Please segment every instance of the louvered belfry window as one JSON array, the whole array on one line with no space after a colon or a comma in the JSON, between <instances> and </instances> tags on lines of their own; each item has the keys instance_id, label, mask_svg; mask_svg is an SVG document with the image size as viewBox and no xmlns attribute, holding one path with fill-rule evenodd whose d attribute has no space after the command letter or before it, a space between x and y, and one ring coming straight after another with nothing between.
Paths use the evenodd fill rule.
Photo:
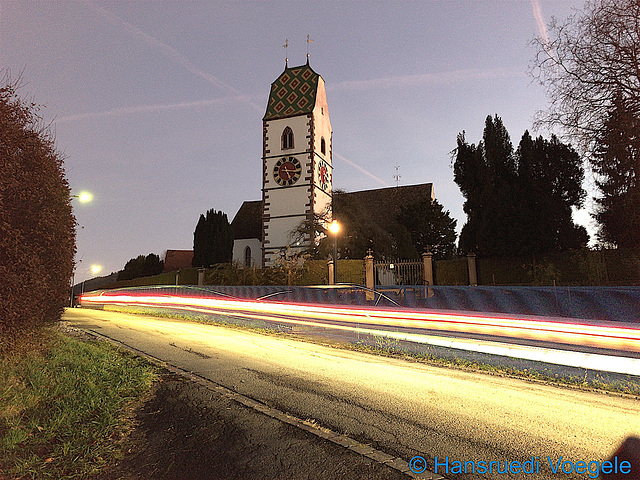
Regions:
<instances>
[{"instance_id":1,"label":"louvered belfry window","mask_svg":"<svg viewBox=\"0 0 640 480\"><path fill-rule=\"evenodd\" d=\"M284 130L282 134L282 148L283 150L287 149L291 149L294 148L294 137L293 132L291 128L287 126Z\"/></svg>"}]
</instances>

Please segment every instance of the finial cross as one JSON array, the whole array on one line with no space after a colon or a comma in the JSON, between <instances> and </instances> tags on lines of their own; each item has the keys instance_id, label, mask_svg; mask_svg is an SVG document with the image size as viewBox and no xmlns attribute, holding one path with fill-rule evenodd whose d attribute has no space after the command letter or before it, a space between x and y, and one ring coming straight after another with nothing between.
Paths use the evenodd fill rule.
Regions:
<instances>
[{"instance_id":1,"label":"finial cross","mask_svg":"<svg viewBox=\"0 0 640 480\"><path fill-rule=\"evenodd\" d=\"M400 167L398 163L396 162L395 166L396 174L392 176L395 179L396 183L396 187L398 187L399 181L402 176L403 175L399 174L399 169Z\"/></svg>"},{"instance_id":2,"label":"finial cross","mask_svg":"<svg viewBox=\"0 0 640 480\"><path fill-rule=\"evenodd\" d=\"M307 35L307 41L306 39L307 47L307 55L306 53L307 60L308 60L310 56L309 51L309 45L315 40L311 39L310 40L310 35Z\"/></svg>"},{"instance_id":3,"label":"finial cross","mask_svg":"<svg viewBox=\"0 0 640 480\"><path fill-rule=\"evenodd\" d=\"M289 44L288 39L285 39L285 43L283 46L284 49L285 47L285 62L287 66L288 64L288 48Z\"/></svg>"}]
</instances>

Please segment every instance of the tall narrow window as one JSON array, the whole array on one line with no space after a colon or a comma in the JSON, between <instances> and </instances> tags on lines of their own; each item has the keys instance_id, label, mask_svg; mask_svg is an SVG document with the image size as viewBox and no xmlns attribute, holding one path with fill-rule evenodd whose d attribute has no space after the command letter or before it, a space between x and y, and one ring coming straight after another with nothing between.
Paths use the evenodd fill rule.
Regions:
<instances>
[{"instance_id":1,"label":"tall narrow window","mask_svg":"<svg viewBox=\"0 0 640 480\"><path fill-rule=\"evenodd\" d=\"M251 253L251 249L248 245L245 249L244 253L245 259L244 258L244 263L246 267L251 267L252 261Z\"/></svg>"},{"instance_id":2,"label":"tall narrow window","mask_svg":"<svg viewBox=\"0 0 640 480\"><path fill-rule=\"evenodd\" d=\"M321 152L323 155L326 154L326 143L324 137L322 137L321 140Z\"/></svg>"},{"instance_id":3,"label":"tall narrow window","mask_svg":"<svg viewBox=\"0 0 640 480\"><path fill-rule=\"evenodd\" d=\"M287 126L284 130L282 134L282 148L283 150L287 149L291 149L294 148L294 139L293 132L291 128Z\"/></svg>"}]
</instances>

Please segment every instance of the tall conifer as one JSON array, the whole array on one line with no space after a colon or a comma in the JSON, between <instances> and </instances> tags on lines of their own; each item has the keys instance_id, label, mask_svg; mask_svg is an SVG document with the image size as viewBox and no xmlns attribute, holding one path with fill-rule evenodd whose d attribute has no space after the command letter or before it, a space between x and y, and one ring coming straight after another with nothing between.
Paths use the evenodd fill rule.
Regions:
<instances>
[{"instance_id":1,"label":"tall conifer","mask_svg":"<svg viewBox=\"0 0 640 480\"><path fill-rule=\"evenodd\" d=\"M222 212L211 209L206 212L206 215L201 215L194 231L194 255L192 265L196 267L207 267L214 264L221 263L226 263L232 261L233 245L233 233L226 214Z\"/></svg>"},{"instance_id":2,"label":"tall conifer","mask_svg":"<svg viewBox=\"0 0 640 480\"><path fill-rule=\"evenodd\" d=\"M594 171L598 177L596 182L601 194L596 200L598 209L594 216L600 224L598 235L601 242L627 248L640 249L640 119L628 106L622 95L618 94L614 100L612 108L603 130L598 137L596 150L591 162Z\"/></svg>"}]
</instances>

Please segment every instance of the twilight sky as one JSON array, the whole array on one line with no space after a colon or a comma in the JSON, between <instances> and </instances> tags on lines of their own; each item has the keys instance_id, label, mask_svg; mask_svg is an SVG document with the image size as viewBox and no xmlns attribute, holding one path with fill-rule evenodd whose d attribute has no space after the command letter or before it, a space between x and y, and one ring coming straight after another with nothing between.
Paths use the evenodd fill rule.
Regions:
<instances>
[{"instance_id":1,"label":"twilight sky","mask_svg":"<svg viewBox=\"0 0 640 480\"><path fill-rule=\"evenodd\" d=\"M76 282L93 275L86 272L93 263L104 266L101 275L122 269L128 259L153 252L162 256L167 249L191 249L198 216L212 208L226 212L231 221L243 201L261 199L262 121L271 84L284 69L286 39L290 67L305 63L310 34L310 65L325 79L333 134L334 187L352 191L394 185L395 164L399 164L400 186L433 181L436 197L458 222L458 231L464 223L463 198L453 180L450 151L455 148L457 134L464 130L469 143L480 141L486 115L499 114L516 146L536 111L547 107L543 89L525 73L535 53L528 41L543 33L552 16L564 20L583 0L458 0L388 1L44 1L0 0L0 68L8 69L13 78L23 75L22 96L46 106L41 112L55 132L57 148L64 154L67 177L75 194L86 189L95 195L91 204L73 203L79 226Z\"/></svg>"}]
</instances>

